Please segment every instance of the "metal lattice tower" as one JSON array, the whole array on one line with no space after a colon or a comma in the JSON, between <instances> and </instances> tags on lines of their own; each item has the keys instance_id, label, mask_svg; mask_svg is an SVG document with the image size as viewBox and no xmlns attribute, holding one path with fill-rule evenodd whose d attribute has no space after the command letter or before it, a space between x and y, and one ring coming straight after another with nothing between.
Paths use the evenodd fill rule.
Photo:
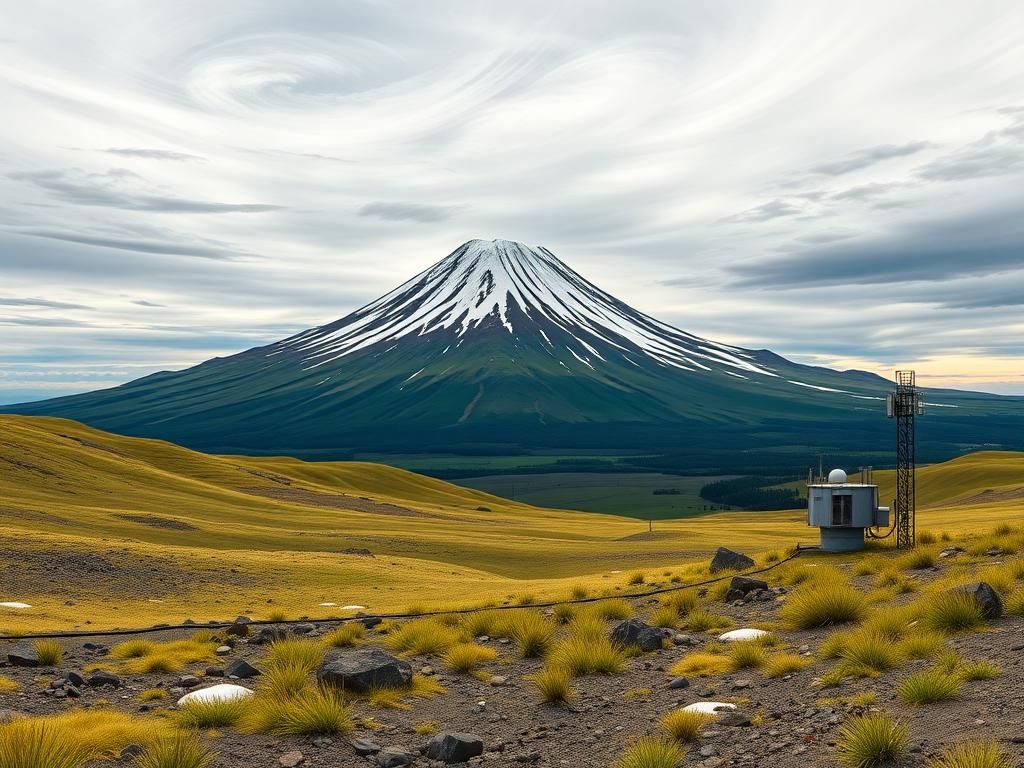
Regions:
<instances>
[{"instance_id":1,"label":"metal lattice tower","mask_svg":"<svg viewBox=\"0 0 1024 768\"><path fill-rule=\"evenodd\" d=\"M916 387L914 371L903 370L896 372L896 390L887 397L887 415L896 420L897 443L897 483L894 516L898 549L914 548L916 536L916 473L915 416L923 413L923 397Z\"/></svg>"}]
</instances>

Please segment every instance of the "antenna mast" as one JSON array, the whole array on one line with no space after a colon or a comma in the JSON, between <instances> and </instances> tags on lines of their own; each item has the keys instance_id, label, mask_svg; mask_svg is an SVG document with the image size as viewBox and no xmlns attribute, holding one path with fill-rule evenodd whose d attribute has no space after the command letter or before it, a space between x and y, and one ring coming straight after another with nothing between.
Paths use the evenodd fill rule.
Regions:
<instances>
[{"instance_id":1,"label":"antenna mast","mask_svg":"<svg viewBox=\"0 0 1024 768\"><path fill-rule=\"evenodd\" d=\"M896 419L897 447L897 483L894 513L898 549L914 548L916 537L916 473L915 416L923 414L924 401L915 383L915 372L911 370L896 371L896 389L887 396L887 417Z\"/></svg>"}]
</instances>

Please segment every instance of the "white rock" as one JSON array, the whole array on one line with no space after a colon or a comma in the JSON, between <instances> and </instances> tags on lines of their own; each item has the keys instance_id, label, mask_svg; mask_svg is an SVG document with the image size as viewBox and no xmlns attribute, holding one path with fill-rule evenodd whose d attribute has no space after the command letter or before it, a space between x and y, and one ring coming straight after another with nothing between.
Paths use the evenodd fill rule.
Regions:
<instances>
[{"instance_id":1,"label":"white rock","mask_svg":"<svg viewBox=\"0 0 1024 768\"><path fill-rule=\"evenodd\" d=\"M726 632L720 635L718 639L722 641L730 642L754 640L769 635L768 631L754 628L741 628Z\"/></svg>"},{"instance_id":2,"label":"white rock","mask_svg":"<svg viewBox=\"0 0 1024 768\"><path fill-rule=\"evenodd\" d=\"M365 610L366 606L354 604L350 605L342 606L342 610L350 611L361 610Z\"/></svg>"},{"instance_id":3,"label":"white rock","mask_svg":"<svg viewBox=\"0 0 1024 768\"><path fill-rule=\"evenodd\" d=\"M333 602L323 602L318 605L321 607L333 607L337 605L337 603Z\"/></svg>"},{"instance_id":4,"label":"white rock","mask_svg":"<svg viewBox=\"0 0 1024 768\"><path fill-rule=\"evenodd\" d=\"M27 609L32 607L31 605L23 602L15 601L9 602L0 602L0 607L14 609Z\"/></svg>"},{"instance_id":5,"label":"white rock","mask_svg":"<svg viewBox=\"0 0 1024 768\"><path fill-rule=\"evenodd\" d=\"M736 710L736 705L730 703L706 701L692 703L684 707L682 711L689 711L712 715L716 715L726 711Z\"/></svg>"},{"instance_id":6,"label":"white rock","mask_svg":"<svg viewBox=\"0 0 1024 768\"><path fill-rule=\"evenodd\" d=\"M187 694L177 701L178 705L181 706L191 702L203 703L217 701L228 701L245 698L253 695L253 691L242 686L231 684L219 684L210 687L197 690Z\"/></svg>"}]
</instances>

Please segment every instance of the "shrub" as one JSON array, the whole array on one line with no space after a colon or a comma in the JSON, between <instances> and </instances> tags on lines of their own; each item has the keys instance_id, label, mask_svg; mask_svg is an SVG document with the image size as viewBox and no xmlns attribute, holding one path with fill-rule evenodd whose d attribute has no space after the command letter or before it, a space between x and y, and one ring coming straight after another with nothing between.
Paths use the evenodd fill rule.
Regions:
<instances>
[{"instance_id":1,"label":"shrub","mask_svg":"<svg viewBox=\"0 0 1024 768\"><path fill-rule=\"evenodd\" d=\"M199 741L193 737L182 734L170 737L162 738L151 745L135 758L135 768L207 768L211 765L215 755Z\"/></svg>"},{"instance_id":2,"label":"shrub","mask_svg":"<svg viewBox=\"0 0 1024 768\"><path fill-rule=\"evenodd\" d=\"M21 719L0 727L0 768L79 768L90 756L90 751L75 734L45 720Z\"/></svg>"},{"instance_id":3,"label":"shrub","mask_svg":"<svg viewBox=\"0 0 1024 768\"><path fill-rule=\"evenodd\" d=\"M464 673L472 672L481 663L494 660L496 656L494 649L485 647L474 643L459 643L450 647L444 654L443 658L446 665L454 671Z\"/></svg>"},{"instance_id":4,"label":"shrub","mask_svg":"<svg viewBox=\"0 0 1024 768\"><path fill-rule=\"evenodd\" d=\"M57 666L63 661L64 655L64 650L62 645L57 640L40 640L35 643L35 649L39 659L40 666L49 667Z\"/></svg>"},{"instance_id":5,"label":"shrub","mask_svg":"<svg viewBox=\"0 0 1024 768\"><path fill-rule=\"evenodd\" d=\"M996 742L992 741L973 741L948 746L939 757L929 761L928 768L1012 768L1016 765L1016 761L1006 754Z\"/></svg>"},{"instance_id":6,"label":"shrub","mask_svg":"<svg viewBox=\"0 0 1024 768\"><path fill-rule=\"evenodd\" d=\"M633 612L631 605L625 600L621 599L614 599L612 600L605 600L595 603L594 610L597 616L606 621L611 620L623 620L629 618Z\"/></svg>"},{"instance_id":7,"label":"shrub","mask_svg":"<svg viewBox=\"0 0 1024 768\"><path fill-rule=\"evenodd\" d=\"M662 628L674 628L679 620L679 615L675 608L671 606L663 606L654 612L651 621L654 626Z\"/></svg>"},{"instance_id":8,"label":"shrub","mask_svg":"<svg viewBox=\"0 0 1024 768\"><path fill-rule=\"evenodd\" d=\"M573 676L596 674L617 674L623 671L625 664L625 659L621 650L616 647L605 636L591 637L572 635L553 648L550 657L551 666L565 669Z\"/></svg>"},{"instance_id":9,"label":"shrub","mask_svg":"<svg viewBox=\"0 0 1024 768\"><path fill-rule=\"evenodd\" d=\"M410 621L403 624L387 638L388 645L398 651L408 655L441 654L460 640L459 633L432 618L427 618Z\"/></svg>"},{"instance_id":10,"label":"shrub","mask_svg":"<svg viewBox=\"0 0 1024 768\"><path fill-rule=\"evenodd\" d=\"M333 631L324 636L323 640L326 645L333 647L351 647L355 645L363 639L365 635L365 628L360 622L350 622L342 625Z\"/></svg>"},{"instance_id":11,"label":"shrub","mask_svg":"<svg viewBox=\"0 0 1024 768\"><path fill-rule=\"evenodd\" d=\"M1001 668L989 661L985 660L976 660L978 661L966 662L960 665L956 672L960 679L967 681L989 680L998 677L1002 672Z\"/></svg>"},{"instance_id":12,"label":"shrub","mask_svg":"<svg viewBox=\"0 0 1024 768\"><path fill-rule=\"evenodd\" d=\"M732 625L732 620L727 617L708 611L703 608L696 608L689 613L686 617L684 625L686 629L696 632L704 632L714 629L722 629Z\"/></svg>"},{"instance_id":13,"label":"shrub","mask_svg":"<svg viewBox=\"0 0 1024 768\"><path fill-rule=\"evenodd\" d=\"M984 620L979 607L972 596L961 592L943 592L930 597L925 607L924 621L927 626L936 631L950 633L975 628L983 624Z\"/></svg>"},{"instance_id":14,"label":"shrub","mask_svg":"<svg viewBox=\"0 0 1024 768\"><path fill-rule=\"evenodd\" d=\"M732 669L736 670L752 668L761 669L767 661L767 655L763 645L755 641L739 641L731 644L729 657Z\"/></svg>"},{"instance_id":15,"label":"shrub","mask_svg":"<svg viewBox=\"0 0 1024 768\"><path fill-rule=\"evenodd\" d=\"M705 713L678 709L664 715L659 721L660 727L670 736L674 739L686 743L691 743L698 738L701 728L706 724L715 720L714 716Z\"/></svg>"},{"instance_id":16,"label":"shrub","mask_svg":"<svg viewBox=\"0 0 1024 768\"><path fill-rule=\"evenodd\" d=\"M792 674L799 671L813 663L811 659L803 656L787 653L781 653L769 657L763 667L764 675L770 678L780 677L788 674Z\"/></svg>"},{"instance_id":17,"label":"shrub","mask_svg":"<svg viewBox=\"0 0 1024 768\"><path fill-rule=\"evenodd\" d=\"M923 705L955 698L959 692L959 682L956 678L946 674L939 670L929 670L914 674L905 679L898 687L898 692L902 700L909 705Z\"/></svg>"},{"instance_id":18,"label":"shrub","mask_svg":"<svg viewBox=\"0 0 1024 768\"><path fill-rule=\"evenodd\" d=\"M883 713L854 717L840 728L839 739L837 745L839 762L854 768L873 768L900 761L907 752L908 730L906 725L895 721L889 716Z\"/></svg>"},{"instance_id":19,"label":"shrub","mask_svg":"<svg viewBox=\"0 0 1024 768\"><path fill-rule=\"evenodd\" d=\"M175 715L176 719L181 726L189 728L216 728L235 725L240 721L247 708L247 702L241 699L224 699L219 698L206 701L191 701L181 706Z\"/></svg>"},{"instance_id":20,"label":"shrub","mask_svg":"<svg viewBox=\"0 0 1024 768\"><path fill-rule=\"evenodd\" d=\"M866 612L866 602L863 596L845 583L816 580L813 585L800 589L785 602L780 613L783 620L794 629L808 629L837 624L861 621Z\"/></svg>"},{"instance_id":21,"label":"shrub","mask_svg":"<svg viewBox=\"0 0 1024 768\"><path fill-rule=\"evenodd\" d=\"M681 761L685 753L675 742L655 737L641 737L629 744L624 752L615 764L615 768L675 768L676 764Z\"/></svg>"},{"instance_id":22,"label":"shrub","mask_svg":"<svg viewBox=\"0 0 1024 768\"><path fill-rule=\"evenodd\" d=\"M271 644L266 661L266 668L271 669L282 666L299 667L311 674L317 670L323 660L325 648L322 643L309 639L291 638L277 641Z\"/></svg>"},{"instance_id":23,"label":"shrub","mask_svg":"<svg viewBox=\"0 0 1024 768\"><path fill-rule=\"evenodd\" d=\"M731 661L728 657L716 655L704 652L692 652L681 658L671 669L672 674L679 675L693 675L699 677L711 676L727 672L731 667Z\"/></svg>"},{"instance_id":24,"label":"shrub","mask_svg":"<svg viewBox=\"0 0 1024 768\"><path fill-rule=\"evenodd\" d=\"M575 698L576 694L571 683L571 676L568 670L556 667L546 667L533 676L533 683L540 693L543 702L551 704L565 703Z\"/></svg>"},{"instance_id":25,"label":"shrub","mask_svg":"<svg viewBox=\"0 0 1024 768\"><path fill-rule=\"evenodd\" d=\"M556 630L555 626L540 614L534 611L517 612L509 618L508 634L518 646L521 655L526 658L535 658L544 655L550 646Z\"/></svg>"},{"instance_id":26,"label":"shrub","mask_svg":"<svg viewBox=\"0 0 1024 768\"><path fill-rule=\"evenodd\" d=\"M907 657L911 659L922 659L931 658L942 652L945 647L945 640L942 634L930 631L923 631L904 638L899 645L900 651Z\"/></svg>"}]
</instances>

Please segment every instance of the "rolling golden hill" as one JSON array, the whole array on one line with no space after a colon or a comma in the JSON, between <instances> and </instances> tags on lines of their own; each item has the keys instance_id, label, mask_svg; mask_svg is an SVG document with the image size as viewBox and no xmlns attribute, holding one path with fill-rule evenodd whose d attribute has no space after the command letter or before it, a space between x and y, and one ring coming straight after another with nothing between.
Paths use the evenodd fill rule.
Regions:
<instances>
[{"instance_id":1,"label":"rolling golden hill","mask_svg":"<svg viewBox=\"0 0 1024 768\"><path fill-rule=\"evenodd\" d=\"M608 590L623 584L629 570L673 568L702 558L720 544L759 553L817 541L800 513L718 513L701 518L657 523L652 535L644 522L618 517L531 507L382 465L353 462L308 463L294 459L204 455L161 441L115 436L62 419L0 415L0 602L26 602L32 609L0 609L0 630L85 626L142 625L159 621L225 619L247 610L257 616L279 608L291 616L321 615L353 603L377 610L401 610L413 603L440 606L480 604L524 594L562 596L579 580ZM921 470L919 527L982 530L1020 511L1024 489L1024 454L979 453ZM892 478L878 472L884 500Z\"/></svg>"}]
</instances>

